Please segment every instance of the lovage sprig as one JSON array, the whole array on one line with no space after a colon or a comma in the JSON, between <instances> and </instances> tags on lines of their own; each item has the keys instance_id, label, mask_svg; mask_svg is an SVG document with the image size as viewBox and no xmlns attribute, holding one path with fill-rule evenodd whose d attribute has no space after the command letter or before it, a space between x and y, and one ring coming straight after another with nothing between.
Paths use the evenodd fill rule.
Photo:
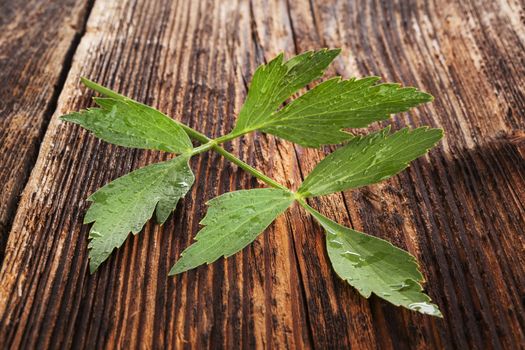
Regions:
<instances>
[{"instance_id":1,"label":"lovage sprig","mask_svg":"<svg viewBox=\"0 0 525 350\"><path fill-rule=\"evenodd\" d=\"M377 183L402 171L413 160L423 155L442 138L442 130L424 127L411 130L407 128L392 133L389 128L364 136L355 136L343 129L365 127L374 122L387 119L392 113L398 113L432 100L432 96L413 88L401 87L397 84L378 84L378 77L344 80L339 77L326 80L283 106L291 96L321 76L340 51L324 49L304 53L285 61L283 53L255 71L246 100L238 115L236 125L229 134L212 139L150 107L126 97L86 79L82 79L83 84L104 96L95 100L97 107L61 116L62 120L78 124L105 141L122 146L163 151L178 154L175 158L138 169L107 184L87 198L92 203L85 216L84 223L93 223L89 235L90 272L94 273L116 248L121 246L130 233L138 234L153 214L159 224L163 224L179 202L187 193L196 179L188 163L191 157L209 150L215 151L265 183L269 187L229 192L210 200L207 214L200 223L205 226L195 235L195 242L184 251L169 273L174 275L237 253L248 245L294 202L298 203L319 222L326 232L327 251L335 272L367 298L373 293L393 304L434 316L442 316L438 308L423 291L421 284L424 280L415 258L409 253L384 240L337 224L308 205L307 199ZM345 143L320 162L295 192L280 184L223 149L220 144L257 130L282 138L305 147ZM195 148L190 139L200 142Z\"/></svg>"}]
</instances>

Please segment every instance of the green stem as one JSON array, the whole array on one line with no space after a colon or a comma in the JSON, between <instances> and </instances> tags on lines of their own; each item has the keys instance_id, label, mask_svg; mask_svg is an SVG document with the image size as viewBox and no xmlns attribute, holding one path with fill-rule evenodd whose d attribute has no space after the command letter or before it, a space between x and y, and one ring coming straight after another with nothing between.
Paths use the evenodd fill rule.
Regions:
<instances>
[{"instance_id":1,"label":"green stem","mask_svg":"<svg viewBox=\"0 0 525 350\"><path fill-rule=\"evenodd\" d=\"M203 143L204 144L193 149L190 155L195 155L211 149L213 149L227 159L263 182L272 187L281 189L288 192L291 192L291 190L272 179L253 167L239 159L223 148L218 144L229 141L237 137L235 134L229 134L214 140L209 138L205 135L189 127L182 123L177 122L191 138Z\"/></svg>"},{"instance_id":2,"label":"green stem","mask_svg":"<svg viewBox=\"0 0 525 350\"><path fill-rule=\"evenodd\" d=\"M190 157L204 152L212 148L216 145L216 142L213 140L211 140L207 142L200 145L201 146L196 147L186 153L190 156Z\"/></svg>"},{"instance_id":3,"label":"green stem","mask_svg":"<svg viewBox=\"0 0 525 350\"><path fill-rule=\"evenodd\" d=\"M241 133L230 133L228 134L215 139L218 145L219 144L235 139L245 134L245 132Z\"/></svg>"},{"instance_id":4,"label":"green stem","mask_svg":"<svg viewBox=\"0 0 525 350\"><path fill-rule=\"evenodd\" d=\"M212 148L224 157L241 168L270 186L276 188L289 192L293 192L291 190L272 179L251 166L236 157L218 145L214 145L216 146Z\"/></svg>"},{"instance_id":5,"label":"green stem","mask_svg":"<svg viewBox=\"0 0 525 350\"><path fill-rule=\"evenodd\" d=\"M209 138L205 135L191 128L180 122L175 120L176 123L179 124L190 137L202 143L207 143L213 140Z\"/></svg>"},{"instance_id":6,"label":"green stem","mask_svg":"<svg viewBox=\"0 0 525 350\"><path fill-rule=\"evenodd\" d=\"M316 211L307 203L305 198L303 197L298 193L294 193L295 198L296 200L306 211L315 216L314 212Z\"/></svg>"}]
</instances>

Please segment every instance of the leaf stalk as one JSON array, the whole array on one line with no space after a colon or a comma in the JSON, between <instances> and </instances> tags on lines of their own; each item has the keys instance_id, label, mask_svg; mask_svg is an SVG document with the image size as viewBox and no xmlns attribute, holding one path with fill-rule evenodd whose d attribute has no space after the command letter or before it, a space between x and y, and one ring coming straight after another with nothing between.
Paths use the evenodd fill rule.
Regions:
<instances>
[{"instance_id":1,"label":"leaf stalk","mask_svg":"<svg viewBox=\"0 0 525 350\"><path fill-rule=\"evenodd\" d=\"M293 193L290 189L274 180L248 164L241 160L231 153L222 148L219 144L220 144L231 140L239 136L233 134L229 134L216 139L212 139L188 126L177 121L177 122L191 138L204 144L193 149L193 151L189 154L195 155L206 151L212 149L239 167L273 188L277 188L288 192Z\"/></svg>"}]
</instances>

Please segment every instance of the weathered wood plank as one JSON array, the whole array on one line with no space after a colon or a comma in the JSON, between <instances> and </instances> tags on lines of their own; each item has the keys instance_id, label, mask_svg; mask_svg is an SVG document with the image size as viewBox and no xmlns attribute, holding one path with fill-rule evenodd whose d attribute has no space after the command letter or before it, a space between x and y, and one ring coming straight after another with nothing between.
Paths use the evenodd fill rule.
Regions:
<instances>
[{"instance_id":1,"label":"weathered wood plank","mask_svg":"<svg viewBox=\"0 0 525 350\"><path fill-rule=\"evenodd\" d=\"M56 1L0 1L0 82L0 177L0 199L0 262L2 261L8 232L15 213L20 194L27 181L31 169L35 163L39 145L51 116L56 106L56 101L69 66L74 47L83 28L89 1L83 0L72 0L57 2Z\"/></svg>"},{"instance_id":2,"label":"weathered wood plank","mask_svg":"<svg viewBox=\"0 0 525 350\"><path fill-rule=\"evenodd\" d=\"M12 228L0 277L0 341L4 347L153 348L177 347L276 348L515 348L524 344L525 247L524 238L525 161L509 134L524 129L524 66L523 47L525 32L520 16L521 3L502 1L377 2L297 1L138 1L116 2L97 0L77 52ZM152 105L214 137L230 130L255 67L283 50L290 54L324 46L343 47L343 55L331 72L349 76L373 74L428 90L437 97L433 104L394 118L394 127L428 125L444 127L447 136L440 148L415 163L408 171L383 184L312 201L322 212L338 221L390 240L418 256L428 280L427 290L445 312L443 321L394 308L376 298L367 301L332 274L324 249L322 230L301 210L294 206L250 247L233 257L170 279L166 274L181 250L189 244L206 209L204 201L228 190L258 186L256 181L212 153L192 160L198 183L163 228L149 223L141 234L131 240L94 276L87 275L87 227L82 225L86 196L102 185L134 168L169 157L156 152L129 150L102 143L77 127L57 121L58 114L88 106L90 97L79 86L78 77L83 75ZM256 134L227 145L235 154L294 188L328 150L305 150L270 136Z\"/></svg>"},{"instance_id":3,"label":"weathered wood plank","mask_svg":"<svg viewBox=\"0 0 525 350\"><path fill-rule=\"evenodd\" d=\"M525 341L523 330L523 300L524 257L523 162L512 145L498 136L524 127L523 108L523 89L524 69L515 65L515 58L523 58L523 25L511 28L510 23L517 25L518 4L499 2L457 3L453 2L381 4L376 3L348 5L326 2L313 8L317 24L328 42L342 42L354 57L350 58L360 74L373 74L423 88L436 96L436 102L405 118L396 118L397 125L418 125L427 124L443 127L447 136L440 151L432 151L429 162L419 161L395 181L344 195L345 206L351 211L351 222L358 227L406 246L420 258L429 281L429 293L446 309L444 322L399 312L388 306L382 307L388 314L385 327L377 327L379 339L389 339L397 347L419 344L434 347L476 347L511 348ZM307 152L300 159L301 165L308 169L308 160L313 159L312 152ZM500 70L513 71L511 79ZM507 241L507 249L502 249L500 241Z\"/></svg>"}]
</instances>

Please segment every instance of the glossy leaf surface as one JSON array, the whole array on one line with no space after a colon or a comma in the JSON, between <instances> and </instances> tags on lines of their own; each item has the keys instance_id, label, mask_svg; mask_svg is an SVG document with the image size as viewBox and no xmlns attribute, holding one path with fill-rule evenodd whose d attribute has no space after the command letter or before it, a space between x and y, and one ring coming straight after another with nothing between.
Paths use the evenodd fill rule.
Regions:
<instances>
[{"instance_id":1,"label":"glossy leaf surface","mask_svg":"<svg viewBox=\"0 0 525 350\"><path fill-rule=\"evenodd\" d=\"M418 105L432 100L432 96L412 88L403 88L396 84L375 84L380 78L370 77L359 79L341 80L339 76L322 83L290 103L266 120L260 130L288 140L306 147L317 147L327 144L337 144L349 139L352 135L340 129L345 128L356 128L365 127L373 122L386 119L393 113L403 112Z\"/></svg>"},{"instance_id":2,"label":"glossy leaf surface","mask_svg":"<svg viewBox=\"0 0 525 350\"><path fill-rule=\"evenodd\" d=\"M443 134L442 129L431 129L424 127L412 130L406 128L390 135L390 128L386 128L381 131L364 136L351 139L346 145L340 148L322 160L306 178L298 190L304 197L323 195L372 184L382 181L400 172L408 166L409 162L423 155L441 139Z\"/></svg>"},{"instance_id":3,"label":"glossy leaf surface","mask_svg":"<svg viewBox=\"0 0 525 350\"><path fill-rule=\"evenodd\" d=\"M60 119L78 124L90 131L96 136L107 142L122 146L128 147L159 150L174 153L181 153L192 149L192 144L187 134L175 121L153 108L128 99L100 98L95 98L95 102L102 108L92 108L62 116Z\"/></svg>"},{"instance_id":4,"label":"glossy leaf surface","mask_svg":"<svg viewBox=\"0 0 525 350\"><path fill-rule=\"evenodd\" d=\"M288 61L284 61L284 55L280 54L266 65L259 66L254 74L251 82L246 100L239 114L236 126L233 131L240 133L252 131L258 129L270 116L274 112L293 94L311 82L321 77L324 71L340 52L340 49L330 50L323 49L318 51L310 51L294 57Z\"/></svg>"},{"instance_id":5,"label":"glossy leaf surface","mask_svg":"<svg viewBox=\"0 0 525 350\"><path fill-rule=\"evenodd\" d=\"M208 201L209 209L201 224L206 226L201 229L195 237L195 242L182 253L180 258L171 270L169 274L177 274L189 270L205 263L211 263L223 256L228 257L238 252L248 245L282 213L289 207L294 200L293 195L280 189L264 188L260 189L243 190L227 193Z\"/></svg>"},{"instance_id":6,"label":"glossy leaf surface","mask_svg":"<svg viewBox=\"0 0 525 350\"><path fill-rule=\"evenodd\" d=\"M361 295L368 299L373 293L379 297L397 306L402 306L411 310L434 316L442 317L438 306L430 302L430 297L424 293L421 284L423 277L414 256L386 241L373 236L344 227L327 218L310 207L306 206L307 210L312 214L326 231L326 246L333 268L340 277L358 290Z\"/></svg>"},{"instance_id":7,"label":"glossy leaf surface","mask_svg":"<svg viewBox=\"0 0 525 350\"><path fill-rule=\"evenodd\" d=\"M180 156L172 160L147 166L134 171L109 183L90 196L88 200L93 202L88 210L84 219L84 223L94 222L89 235L90 241L89 245L90 267L91 272L95 271L101 263L107 259L114 249L121 246L130 233L136 234L141 231L145 223L150 219L154 212L158 222L163 223L175 208L179 199L184 197L194 182L194 176L188 164L188 157Z\"/></svg>"}]
</instances>

